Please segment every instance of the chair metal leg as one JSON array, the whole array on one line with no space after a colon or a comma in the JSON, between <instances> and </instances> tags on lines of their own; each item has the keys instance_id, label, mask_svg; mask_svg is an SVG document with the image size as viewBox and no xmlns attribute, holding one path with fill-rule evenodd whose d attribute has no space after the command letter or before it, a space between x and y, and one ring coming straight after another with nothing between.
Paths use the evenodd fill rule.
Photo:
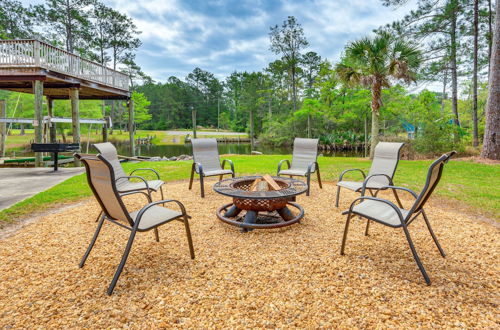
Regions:
<instances>
[{"instance_id":1,"label":"chair metal leg","mask_svg":"<svg viewBox=\"0 0 500 330\"><path fill-rule=\"evenodd\" d=\"M102 211L101 210L101 215L100 220L97 226L96 230L90 243L85 253L80 262L79 267L80 268L82 268L84 266L85 262L89 255L93 247L100 232L103 225L105 216L104 215Z\"/></svg>"},{"instance_id":2,"label":"chair metal leg","mask_svg":"<svg viewBox=\"0 0 500 330\"><path fill-rule=\"evenodd\" d=\"M336 202L335 205L338 209L339 206L339 202L340 192L341 187L339 186L337 186Z\"/></svg>"},{"instance_id":3,"label":"chair metal leg","mask_svg":"<svg viewBox=\"0 0 500 330\"><path fill-rule=\"evenodd\" d=\"M408 242L412 253L415 260L419 269L421 272L425 280L427 285L430 285L431 283L430 279L418 255L413 243L409 232L406 226L404 225L403 224L403 229Z\"/></svg>"},{"instance_id":4,"label":"chair metal leg","mask_svg":"<svg viewBox=\"0 0 500 330\"><path fill-rule=\"evenodd\" d=\"M201 193L201 197L203 198L205 197L204 188L204 179L202 174L200 174L200 179Z\"/></svg>"},{"instance_id":5,"label":"chair metal leg","mask_svg":"<svg viewBox=\"0 0 500 330\"><path fill-rule=\"evenodd\" d=\"M306 196L309 196L310 194L310 173L309 173L306 175L307 179L307 187Z\"/></svg>"},{"instance_id":6,"label":"chair metal leg","mask_svg":"<svg viewBox=\"0 0 500 330\"><path fill-rule=\"evenodd\" d=\"M219 181L221 181L223 179L223 175L220 175L219 177Z\"/></svg>"},{"instance_id":7,"label":"chair metal leg","mask_svg":"<svg viewBox=\"0 0 500 330\"><path fill-rule=\"evenodd\" d=\"M154 229L155 238L156 242L159 242L159 234L158 229L156 226Z\"/></svg>"},{"instance_id":8,"label":"chair metal leg","mask_svg":"<svg viewBox=\"0 0 500 330\"><path fill-rule=\"evenodd\" d=\"M235 177L235 173L233 172L231 174L233 179Z\"/></svg>"},{"instance_id":9,"label":"chair metal leg","mask_svg":"<svg viewBox=\"0 0 500 330\"><path fill-rule=\"evenodd\" d=\"M108 286L107 294L110 295L112 294L114 289L123 269L126 262L132 246L135 236L137 229L133 228L131 233L127 244L122 257L120 264L119 264L112 281L109 287Z\"/></svg>"},{"instance_id":10,"label":"chair metal leg","mask_svg":"<svg viewBox=\"0 0 500 330\"><path fill-rule=\"evenodd\" d=\"M400 200L398 195L396 189L392 189L394 195L399 207L402 208L403 208L403 204L402 204L401 200Z\"/></svg>"},{"instance_id":11,"label":"chair metal leg","mask_svg":"<svg viewBox=\"0 0 500 330\"><path fill-rule=\"evenodd\" d=\"M444 251L440 245L434 233L426 215L423 209L422 210L422 215L426 223L428 229L439 251L443 258L444 257L447 256L446 255Z\"/></svg>"},{"instance_id":12,"label":"chair metal leg","mask_svg":"<svg viewBox=\"0 0 500 330\"><path fill-rule=\"evenodd\" d=\"M191 259L193 259L195 258L195 254L193 245L192 238L191 234L188 220L187 216L184 216L183 220L185 227L190 253Z\"/></svg>"},{"instance_id":13,"label":"chair metal leg","mask_svg":"<svg viewBox=\"0 0 500 330\"><path fill-rule=\"evenodd\" d=\"M103 215L103 211L101 210L98 216L95 221L96 222L98 222L102 216Z\"/></svg>"},{"instance_id":14,"label":"chair metal leg","mask_svg":"<svg viewBox=\"0 0 500 330\"><path fill-rule=\"evenodd\" d=\"M348 231L349 227L350 219L351 221L352 214L350 211L349 214L348 214L345 226L343 237L340 254L343 255L344 255L345 245Z\"/></svg>"},{"instance_id":15,"label":"chair metal leg","mask_svg":"<svg viewBox=\"0 0 500 330\"><path fill-rule=\"evenodd\" d=\"M370 221L371 220L367 219L367 222L365 230L365 236L368 236L369 234L369 229Z\"/></svg>"},{"instance_id":16,"label":"chair metal leg","mask_svg":"<svg viewBox=\"0 0 500 330\"><path fill-rule=\"evenodd\" d=\"M166 199L164 197L163 189L161 185L160 189L162 200Z\"/></svg>"},{"instance_id":17,"label":"chair metal leg","mask_svg":"<svg viewBox=\"0 0 500 330\"><path fill-rule=\"evenodd\" d=\"M192 186L194 178L194 171L195 173L194 166L191 171L189 186L189 190L193 189L192 188Z\"/></svg>"},{"instance_id":18,"label":"chair metal leg","mask_svg":"<svg viewBox=\"0 0 500 330\"><path fill-rule=\"evenodd\" d=\"M319 165L317 168L317 177L320 189L322 189L322 183L320 174Z\"/></svg>"}]
</instances>

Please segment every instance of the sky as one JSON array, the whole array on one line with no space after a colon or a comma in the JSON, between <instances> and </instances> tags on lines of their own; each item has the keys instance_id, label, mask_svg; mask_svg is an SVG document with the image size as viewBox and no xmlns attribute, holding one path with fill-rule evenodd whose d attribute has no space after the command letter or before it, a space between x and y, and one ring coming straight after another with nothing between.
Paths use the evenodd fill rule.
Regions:
<instances>
[{"instance_id":1,"label":"sky","mask_svg":"<svg viewBox=\"0 0 500 330\"><path fill-rule=\"evenodd\" d=\"M271 26L280 25L290 16L295 16L302 26L309 45L304 51L313 51L333 62L338 60L344 47L348 42L370 34L376 28L403 17L412 7L406 6L396 10L382 6L380 0L260 0L155 0L143 1L121 0L104 0L106 4L132 17L141 32L140 38L143 44L138 50L136 60L143 70L157 81L166 81L171 75L182 79L196 67L210 72L222 79L235 71L259 71L279 57L270 51L269 31Z\"/></svg>"},{"instance_id":2,"label":"sky","mask_svg":"<svg viewBox=\"0 0 500 330\"><path fill-rule=\"evenodd\" d=\"M395 9L382 6L381 0L100 0L109 6L132 17L139 30L142 46L137 50L136 61L147 74L157 81L165 82L171 75L183 79L197 67L210 72L221 80L235 71L261 71L271 62L281 57L269 51L270 42L269 35L271 26L280 25L290 16L295 16L302 26L309 45L303 52L313 51L334 63L339 59L342 51L347 43L372 33L373 29L400 19L414 7L415 0L410 0L408 5ZM20 0L26 4L41 4L44 0Z\"/></svg>"}]
</instances>

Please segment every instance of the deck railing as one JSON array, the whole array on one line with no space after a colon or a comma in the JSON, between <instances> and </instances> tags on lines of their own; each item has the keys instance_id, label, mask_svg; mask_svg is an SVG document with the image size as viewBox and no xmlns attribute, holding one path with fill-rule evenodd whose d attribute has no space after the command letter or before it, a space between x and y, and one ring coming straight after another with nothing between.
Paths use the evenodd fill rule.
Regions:
<instances>
[{"instance_id":1,"label":"deck railing","mask_svg":"<svg viewBox=\"0 0 500 330\"><path fill-rule=\"evenodd\" d=\"M123 73L106 67L100 64L90 61L41 41L37 40L0 40L0 68L34 68L38 67L93 82L128 91L129 89L129 77Z\"/></svg>"}]
</instances>

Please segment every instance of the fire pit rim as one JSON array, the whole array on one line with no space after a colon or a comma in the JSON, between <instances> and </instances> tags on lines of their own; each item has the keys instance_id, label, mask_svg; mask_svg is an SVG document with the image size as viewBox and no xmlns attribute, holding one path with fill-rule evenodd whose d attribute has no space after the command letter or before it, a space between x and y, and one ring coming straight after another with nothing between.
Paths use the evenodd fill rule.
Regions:
<instances>
[{"instance_id":1,"label":"fire pit rim","mask_svg":"<svg viewBox=\"0 0 500 330\"><path fill-rule=\"evenodd\" d=\"M256 175L254 176L247 176L225 179L218 182L213 186L213 190L218 193L234 198L255 199L278 199L296 196L306 192L307 188L307 184L304 182L296 179L290 178L273 176L273 179L285 182L289 185L288 188L284 188L276 191L272 190L268 191L249 191L231 187L233 183L249 180L254 180L263 176L259 175Z\"/></svg>"}]
</instances>

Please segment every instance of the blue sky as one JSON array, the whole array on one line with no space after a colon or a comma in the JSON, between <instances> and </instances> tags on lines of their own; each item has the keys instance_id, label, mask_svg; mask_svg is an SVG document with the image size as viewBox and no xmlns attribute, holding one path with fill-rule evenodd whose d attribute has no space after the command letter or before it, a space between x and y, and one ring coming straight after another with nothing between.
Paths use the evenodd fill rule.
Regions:
<instances>
[{"instance_id":1,"label":"blue sky","mask_svg":"<svg viewBox=\"0 0 500 330\"><path fill-rule=\"evenodd\" d=\"M171 75L182 79L196 67L209 71L222 79L235 71L259 71L279 57L269 50L269 32L271 26L280 25L290 16L295 16L302 26L310 46L303 51L314 51L334 63L338 60L344 47L348 42L369 34L376 28L401 18L412 9L415 0L410 0L410 4L396 10L383 7L380 0L178 0L100 0L108 5L132 17L141 32L140 38L143 44L138 51L136 59L144 71L158 81L166 81ZM43 0L21 0L25 3L43 3Z\"/></svg>"},{"instance_id":2,"label":"blue sky","mask_svg":"<svg viewBox=\"0 0 500 330\"><path fill-rule=\"evenodd\" d=\"M407 6L396 10L383 7L380 0L304 0L300 1L290 0L285 1L261 0L209 0L205 1L181 0L156 0L142 1L120 0L106 0L105 3L131 16L142 33L140 37L143 43L137 54L137 61L144 71L158 81L165 81L171 76L183 78L197 66L212 73L221 79L235 71L256 71L261 70L278 57L269 50L269 32L271 26L280 25L289 16L295 16L303 28L310 45L305 51L314 51L333 62L337 61L346 43L371 33L373 29L402 17L411 9Z\"/></svg>"}]
</instances>

